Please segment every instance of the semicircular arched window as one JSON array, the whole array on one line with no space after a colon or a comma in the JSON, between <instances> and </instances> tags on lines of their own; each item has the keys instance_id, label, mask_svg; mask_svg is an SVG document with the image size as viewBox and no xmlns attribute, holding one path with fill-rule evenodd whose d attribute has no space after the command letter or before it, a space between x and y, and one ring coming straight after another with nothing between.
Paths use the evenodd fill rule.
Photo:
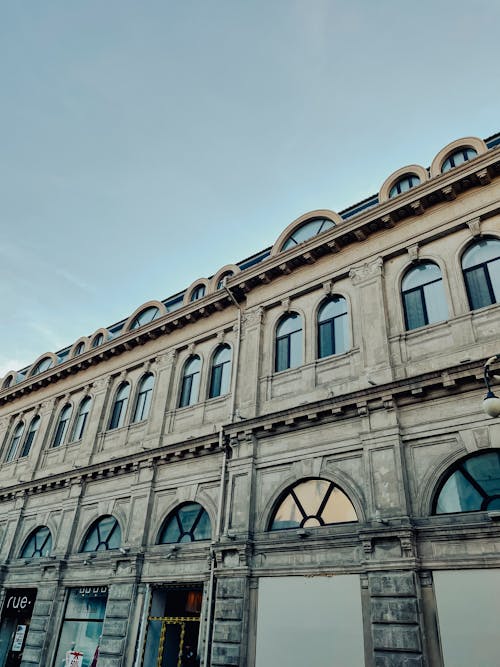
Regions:
<instances>
[{"instance_id":1,"label":"semicircular arched window","mask_svg":"<svg viewBox=\"0 0 500 667\"><path fill-rule=\"evenodd\" d=\"M408 173L402 177L397 180L391 188L389 192L389 198L393 198L408 191L414 187L420 184L421 181L419 176L412 173Z\"/></svg>"},{"instance_id":2,"label":"semicircular arched window","mask_svg":"<svg viewBox=\"0 0 500 667\"><path fill-rule=\"evenodd\" d=\"M50 531L47 526L40 526L32 532L26 541L21 551L20 556L22 558L28 559L35 558L46 557L50 554L52 547L52 539Z\"/></svg>"},{"instance_id":3,"label":"semicircular arched window","mask_svg":"<svg viewBox=\"0 0 500 667\"><path fill-rule=\"evenodd\" d=\"M485 238L476 242L465 251L462 258L462 268L471 311L473 310L500 302L500 240L493 238Z\"/></svg>"},{"instance_id":4,"label":"semicircular arched window","mask_svg":"<svg viewBox=\"0 0 500 667\"><path fill-rule=\"evenodd\" d=\"M82 545L81 552L105 551L119 548L121 544L121 529L115 517L111 515L105 515L98 519L89 529Z\"/></svg>"},{"instance_id":5,"label":"semicircular arched window","mask_svg":"<svg viewBox=\"0 0 500 667\"><path fill-rule=\"evenodd\" d=\"M402 295L406 330L410 330L448 319L448 308L443 284L441 271L438 265L432 262L421 262L409 269L404 276L402 283Z\"/></svg>"},{"instance_id":6,"label":"semicircular arched window","mask_svg":"<svg viewBox=\"0 0 500 667\"><path fill-rule=\"evenodd\" d=\"M488 510L500 510L500 451L491 451L473 455L459 461L447 471L437 490L433 505L433 514L442 514Z\"/></svg>"},{"instance_id":7,"label":"semicircular arched window","mask_svg":"<svg viewBox=\"0 0 500 667\"><path fill-rule=\"evenodd\" d=\"M45 357L39 361L31 373L32 376L39 374L47 370L51 367L53 363L53 359L50 357Z\"/></svg>"},{"instance_id":8,"label":"semicircular arched window","mask_svg":"<svg viewBox=\"0 0 500 667\"><path fill-rule=\"evenodd\" d=\"M29 454L38 430L40 422L40 416L35 416L31 422L19 456L22 458L28 456Z\"/></svg>"},{"instance_id":9,"label":"semicircular arched window","mask_svg":"<svg viewBox=\"0 0 500 667\"><path fill-rule=\"evenodd\" d=\"M100 331L95 337L92 342L92 348L95 348L99 346L104 343L104 334Z\"/></svg>"},{"instance_id":10,"label":"semicircular arched window","mask_svg":"<svg viewBox=\"0 0 500 667\"><path fill-rule=\"evenodd\" d=\"M336 225L333 221L326 218L314 218L302 224L295 229L285 241L282 246L281 251L283 251L302 243L327 230L332 228Z\"/></svg>"},{"instance_id":11,"label":"semicircular arched window","mask_svg":"<svg viewBox=\"0 0 500 667\"><path fill-rule=\"evenodd\" d=\"M228 270L221 275L218 280L216 288L217 290L221 290L224 286L227 279L234 275L234 273L232 270Z\"/></svg>"},{"instance_id":12,"label":"semicircular arched window","mask_svg":"<svg viewBox=\"0 0 500 667\"><path fill-rule=\"evenodd\" d=\"M179 505L167 518L160 532L158 543L160 544L177 543L207 540L211 539L211 526L208 514L204 508L199 504L194 502Z\"/></svg>"},{"instance_id":13,"label":"semicircular arched window","mask_svg":"<svg viewBox=\"0 0 500 667\"><path fill-rule=\"evenodd\" d=\"M273 514L268 528L273 531L295 528L314 527L329 525L339 523L354 522L358 520L356 512L352 503L345 493L332 482L324 479L316 478L298 482L286 491Z\"/></svg>"},{"instance_id":14,"label":"semicircular arched window","mask_svg":"<svg viewBox=\"0 0 500 667\"><path fill-rule=\"evenodd\" d=\"M85 343L84 341L80 341L77 345L74 350L73 356L75 357L80 355L84 352L85 348Z\"/></svg>"},{"instance_id":15,"label":"semicircular arched window","mask_svg":"<svg viewBox=\"0 0 500 667\"><path fill-rule=\"evenodd\" d=\"M459 166L467 161L472 159L477 156L477 152L474 148L470 147L464 147L452 153L443 163L441 168L441 172L444 173L449 171L454 168Z\"/></svg>"},{"instance_id":16,"label":"semicircular arched window","mask_svg":"<svg viewBox=\"0 0 500 667\"><path fill-rule=\"evenodd\" d=\"M206 290L206 288L204 284L198 284L192 291L190 297L190 301L193 302L200 299L205 296Z\"/></svg>"},{"instance_id":17,"label":"semicircular arched window","mask_svg":"<svg viewBox=\"0 0 500 667\"><path fill-rule=\"evenodd\" d=\"M145 309L138 314L133 320L130 326L131 330L142 326L152 321L158 317L159 313L159 309L155 305Z\"/></svg>"}]
</instances>

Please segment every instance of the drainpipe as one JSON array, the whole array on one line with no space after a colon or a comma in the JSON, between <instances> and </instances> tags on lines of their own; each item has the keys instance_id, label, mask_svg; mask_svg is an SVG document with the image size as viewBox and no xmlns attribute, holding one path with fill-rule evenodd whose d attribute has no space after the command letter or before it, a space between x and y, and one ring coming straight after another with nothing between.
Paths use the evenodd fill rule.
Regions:
<instances>
[{"instance_id":1,"label":"drainpipe","mask_svg":"<svg viewBox=\"0 0 500 667\"><path fill-rule=\"evenodd\" d=\"M211 629L213 617L213 605L215 570L217 565L214 545L220 542L222 526L222 517L225 494L226 474L228 454L230 446L224 443L224 425L221 425L219 431L219 448L223 450L223 457L222 461L218 503L214 538L210 550L210 569L207 602L206 628L205 635L205 649L203 659L202 667L208 667L209 663L209 657L211 633ZM224 289L238 310L237 331L231 387L231 399L229 415L229 425L233 422L235 415L237 377L241 340L242 308L229 288L224 284Z\"/></svg>"}]
</instances>

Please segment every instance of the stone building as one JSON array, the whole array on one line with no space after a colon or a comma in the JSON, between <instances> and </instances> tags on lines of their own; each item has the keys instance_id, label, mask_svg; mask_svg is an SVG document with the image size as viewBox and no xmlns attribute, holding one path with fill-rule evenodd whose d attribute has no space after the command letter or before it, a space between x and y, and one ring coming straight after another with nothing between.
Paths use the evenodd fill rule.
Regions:
<instances>
[{"instance_id":1,"label":"stone building","mask_svg":"<svg viewBox=\"0 0 500 667\"><path fill-rule=\"evenodd\" d=\"M0 383L0 552L1 574L0 667L62 667L70 650L80 652L84 667L170 667L200 663L204 667L317 667L450 667L499 665L500 648L497 629L500 565L500 422L484 416L482 373L484 360L500 350L500 134L486 139L464 138L442 148L428 169L411 164L390 175L377 194L344 211L316 210L297 219L282 232L273 247L192 284L183 294L144 304L125 320L80 339L63 351L42 354L29 368L8 373Z\"/></svg>"}]
</instances>

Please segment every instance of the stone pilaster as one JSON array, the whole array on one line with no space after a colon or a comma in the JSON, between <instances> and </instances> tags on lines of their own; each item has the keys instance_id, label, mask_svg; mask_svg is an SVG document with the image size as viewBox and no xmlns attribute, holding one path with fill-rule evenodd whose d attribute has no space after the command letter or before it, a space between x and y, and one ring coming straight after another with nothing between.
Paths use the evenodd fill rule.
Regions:
<instances>
[{"instance_id":1,"label":"stone pilaster","mask_svg":"<svg viewBox=\"0 0 500 667\"><path fill-rule=\"evenodd\" d=\"M134 596L134 589L135 587L133 583L123 583L119 584L113 584L109 588L105 619L103 625L103 631L100 644L99 667L121 667L125 664L126 650L125 646L131 606L131 601Z\"/></svg>"},{"instance_id":2,"label":"stone pilaster","mask_svg":"<svg viewBox=\"0 0 500 667\"><path fill-rule=\"evenodd\" d=\"M31 620L22 657L21 667L42 667L45 663L44 649L49 643L52 637L52 628L51 619L54 602L57 592L57 583L39 585L37 589L37 597L34 606Z\"/></svg>"},{"instance_id":3,"label":"stone pilaster","mask_svg":"<svg viewBox=\"0 0 500 667\"><path fill-rule=\"evenodd\" d=\"M214 628L212 644L211 667L242 667L246 662L244 655L246 644L243 640L245 619L245 601L247 597L247 577L232 577L230 578L222 578L217 581L217 586L214 616Z\"/></svg>"}]
</instances>

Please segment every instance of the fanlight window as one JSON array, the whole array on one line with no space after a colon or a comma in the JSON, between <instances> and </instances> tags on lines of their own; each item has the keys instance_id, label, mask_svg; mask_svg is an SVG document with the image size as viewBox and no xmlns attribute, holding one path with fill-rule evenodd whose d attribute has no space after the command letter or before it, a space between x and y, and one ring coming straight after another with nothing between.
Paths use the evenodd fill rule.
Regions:
<instances>
[{"instance_id":1,"label":"fanlight window","mask_svg":"<svg viewBox=\"0 0 500 667\"><path fill-rule=\"evenodd\" d=\"M206 290L205 285L201 284L200 284L193 289L191 293L190 301L193 302L202 298L205 294Z\"/></svg>"},{"instance_id":2,"label":"fanlight window","mask_svg":"<svg viewBox=\"0 0 500 667\"><path fill-rule=\"evenodd\" d=\"M81 439L83 435L91 405L91 397L86 397L81 401L76 419L73 428L71 440L72 442L77 441Z\"/></svg>"},{"instance_id":3,"label":"fanlight window","mask_svg":"<svg viewBox=\"0 0 500 667\"><path fill-rule=\"evenodd\" d=\"M198 355L194 355L187 360L184 366L183 372L181 389L179 403L179 407L183 407L191 405L198 401L199 386L201 366L201 360Z\"/></svg>"},{"instance_id":4,"label":"fanlight window","mask_svg":"<svg viewBox=\"0 0 500 667\"><path fill-rule=\"evenodd\" d=\"M433 514L441 514L487 510L500 510L500 451L491 451L463 459L453 466L447 473L438 490L434 504Z\"/></svg>"},{"instance_id":5,"label":"fanlight window","mask_svg":"<svg viewBox=\"0 0 500 667\"><path fill-rule=\"evenodd\" d=\"M276 329L275 369L277 372L296 367L302 364L302 318L296 313L292 313L281 319Z\"/></svg>"},{"instance_id":6,"label":"fanlight window","mask_svg":"<svg viewBox=\"0 0 500 667\"><path fill-rule=\"evenodd\" d=\"M41 360L38 363L33 370L31 374L31 375L35 375L39 374L48 369L52 366L54 360L50 357L46 357Z\"/></svg>"},{"instance_id":7,"label":"fanlight window","mask_svg":"<svg viewBox=\"0 0 500 667\"><path fill-rule=\"evenodd\" d=\"M130 391L130 385L126 382L121 384L116 394L110 419L109 430L121 427L124 423L126 412Z\"/></svg>"},{"instance_id":8,"label":"fanlight window","mask_svg":"<svg viewBox=\"0 0 500 667\"><path fill-rule=\"evenodd\" d=\"M85 552L102 551L114 549L118 549L121 544L121 530L117 520L111 515L105 515L95 522L89 530L85 538L81 551Z\"/></svg>"},{"instance_id":9,"label":"fanlight window","mask_svg":"<svg viewBox=\"0 0 500 667\"><path fill-rule=\"evenodd\" d=\"M340 354L349 350L349 341L347 303L343 297L332 297L325 302L318 311L318 357L321 358L336 354Z\"/></svg>"},{"instance_id":10,"label":"fanlight window","mask_svg":"<svg viewBox=\"0 0 500 667\"><path fill-rule=\"evenodd\" d=\"M28 559L35 558L46 557L50 554L52 547L52 540L50 530L45 526L41 526L34 531L33 531L26 541L21 551L20 557Z\"/></svg>"},{"instance_id":11,"label":"fanlight window","mask_svg":"<svg viewBox=\"0 0 500 667\"><path fill-rule=\"evenodd\" d=\"M92 348L95 348L101 345L104 341L104 334L102 333L100 333L96 335L92 342Z\"/></svg>"},{"instance_id":12,"label":"fanlight window","mask_svg":"<svg viewBox=\"0 0 500 667\"><path fill-rule=\"evenodd\" d=\"M20 457L25 457L29 455L32 446L40 423L40 417L36 415L32 420L29 427L28 432L24 441L20 455Z\"/></svg>"},{"instance_id":13,"label":"fanlight window","mask_svg":"<svg viewBox=\"0 0 500 667\"><path fill-rule=\"evenodd\" d=\"M150 373L143 376L139 384L138 390L132 422L138 422L147 419L150 407L154 382L154 376Z\"/></svg>"},{"instance_id":14,"label":"fanlight window","mask_svg":"<svg viewBox=\"0 0 500 667\"><path fill-rule=\"evenodd\" d=\"M24 429L24 422L20 422L16 427L13 433L10 443L6 458L6 462L9 462L16 458L17 453L23 433Z\"/></svg>"},{"instance_id":15,"label":"fanlight window","mask_svg":"<svg viewBox=\"0 0 500 667\"><path fill-rule=\"evenodd\" d=\"M11 387L14 381L14 376L10 375L8 375L4 381L2 387L2 388L6 388Z\"/></svg>"},{"instance_id":16,"label":"fanlight window","mask_svg":"<svg viewBox=\"0 0 500 667\"><path fill-rule=\"evenodd\" d=\"M411 174L407 174L398 180L391 188L389 192L389 198L392 198L398 195L408 191L412 188L420 184L420 177L415 174L409 173Z\"/></svg>"},{"instance_id":17,"label":"fanlight window","mask_svg":"<svg viewBox=\"0 0 500 667\"><path fill-rule=\"evenodd\" d=\"M464 254L462 260L462 267L471 310L473 310L496 303L500 302L500 240L491 238L481 240L473 244Z\"/></svg>"},{"instance_id":18,"label":"fanlight window","mask_svg":"<svg viewBox=\"0 0 500 667\"><path fill-rule=\"evenodd\" d=\"M270 530L280 530L294 528L325 526L338 523L353 522L358 520L355 509L346 494L338 487L330 481L316 478L300 482L287 491L275 511L270 523Z\"/></svg>"},{"instance_id":19,"label":"fanlight window","mask_svg":"<svg viewBox=\"0 0 500 667\"><path fill-rule=\"evenodd\" d=\"M470 147L465 147L461 149L452 153L443 163L441 168L441 172L444 173L454 168L459 166L465 162L477 156L477 151Z\"/></svg>"},{"instance_id":20,"label":"fanlight window","mask_svg":"<svg viewBox=\"0 0 500 667\"><path fill-rule=\"evenodd\" d=\"M161 531L159 539L159 544L190 542L210 539L211 535L211 528L209 516L204 508L197 503L192 502L181 505L168 517Z\"/></svg>"},{"instance_id":21,"label":"fanlight window","mask_svg":"<svg viewBox=\"0 0 500 667\"><path fill-rule=\"evenodd\" d=\"M155 306L150 306L152 307L147 308L137 315L132 322L129 329L135 329L144 325L152 321L158 317L159 313L159 309Z\"/></svg>"},{"instance_id":22,"label":"fanlight window","mask_svg":"<svg viewBox=\"0 0 500 667\"><path fill-rule=\"evenodd\" d=\"M410 330L433 323L448 319L448 310L440 268L432 262L424 262L416 265L406 273L402 282L402 294L406 329Z\"/></svg>"},{"instance_id":23,"label":"fanlight window","mask_svg":"<svg viewBox=\"0 0 500 667\"><path fill-rule=\"evenodd\" d=\"M62 408L54 435L52 446L53 448L58 447L63 444L67 433L68 426L72 411L72 407L69 403Z\"/></svg>"},{"instance_id":24,"label":"fanlight window","mask_svg":"<svg viewBox=\"0 0 500 667\"><path fill-rule=\"evenodd\" d=\"M325 218L317 218L306 222L295 229L293 233L286 239L281 249L283 251L288 249L308 240L321 233L335 226L334 222Z\"/></svg>"},{"instance_id":25,"label":"fanlight window","mask_svg":"<svg viewBox=\"0 0 500 667\"><path fill-rule=\"evenodd\" d=\"M213 357L210 382L209 398L217 397L228 393L230 387L231 365L231 349L229 345L225 344L218 347Z\"/></svg>"}]
</instances>

